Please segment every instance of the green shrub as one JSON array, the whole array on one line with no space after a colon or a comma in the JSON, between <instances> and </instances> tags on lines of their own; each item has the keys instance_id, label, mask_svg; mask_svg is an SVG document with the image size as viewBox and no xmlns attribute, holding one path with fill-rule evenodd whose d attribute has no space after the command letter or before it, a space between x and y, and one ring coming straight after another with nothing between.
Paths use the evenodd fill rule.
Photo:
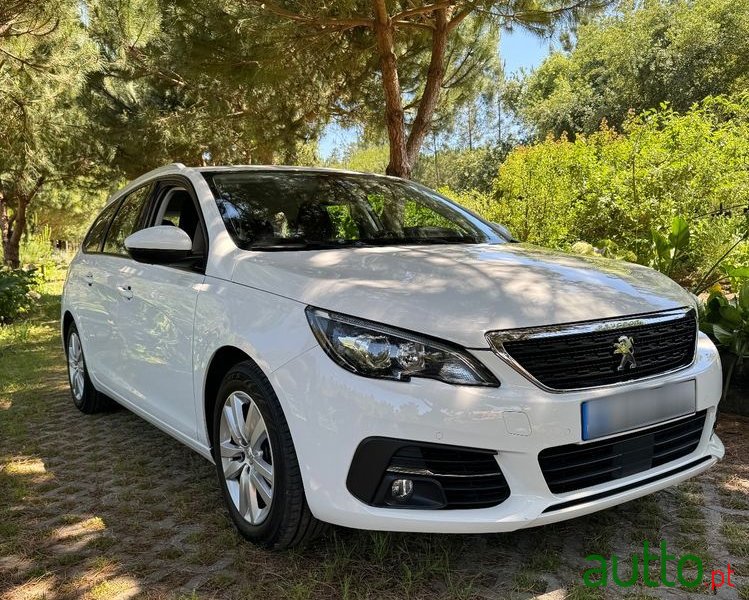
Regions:
<instances>
[{"instance_id":1,"label":"green shrub","mask_svg":"<svg viewBox=\"0 0 749 600\"><path fill-rule=\"evenodd\" d=\"M709 97L682 115L665 106L630 118L620 134L604 126L596 133L570 141L564 137L516 148L499 168L492 200L477 201L463 193L456 198L491 220L506 224L520 240L568 250L575 242L582 241L598 247L601 240L608 240L623 252L631 252L645 265L653 260L653 231L669 232L673 218L681 214L692 227L694 239L682 261L685 269L697 279L747 230L742 212L749 202L749 92L732 97ZM742 243L734 251L739 255L749 253L749 249Z\"/></svg>"},{"instance_id":2,"label":"green shrub","mask_svg":"<svg viewBox=\"0 0 749 600\"><path fill-rule=\"evenodd\" d=\"M726 295L720 286L716 285L705 302L701 307L700 324L700 329L711 337L716 344L725 350L727 354L723 359L727 362L724 380L723 397L725 397L735 369L742 366L743 362L749 355L749 281L746 277L749 273L749 267L735 270L736 277L732 288L736 293Z\"/></svg>"},{"instance_id":3,"label":"green shrub","mask_svg":"<svg viewBox=\"0 0 749 600\"><path fill-rule=\"evenodd\" d=\"M33 288L37 283L37 269L11 269L7 267L0 267L0 324L6 324L27 313L40 296Z\"/></svg>"}]
</instances>

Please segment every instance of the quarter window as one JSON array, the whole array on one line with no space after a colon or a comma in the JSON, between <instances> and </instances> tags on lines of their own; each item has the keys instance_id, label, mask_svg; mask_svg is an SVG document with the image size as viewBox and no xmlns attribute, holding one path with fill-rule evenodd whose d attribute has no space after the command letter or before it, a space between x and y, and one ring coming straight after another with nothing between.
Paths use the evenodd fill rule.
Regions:
<instances>
[{"instance_id":1,"label":"quarter window","mask_svg":"<svg viewBox=\"0 0 749 600\"><path fill-rule=\"evenodd\" d=\"M124 256L128 255L124 242L126 238L139 228L139 219L146 201L149 196L151 185L146 185L130 193L125 199L113 220L108 232L104 245L104 253Z\"/></svg>"}]
</instances>

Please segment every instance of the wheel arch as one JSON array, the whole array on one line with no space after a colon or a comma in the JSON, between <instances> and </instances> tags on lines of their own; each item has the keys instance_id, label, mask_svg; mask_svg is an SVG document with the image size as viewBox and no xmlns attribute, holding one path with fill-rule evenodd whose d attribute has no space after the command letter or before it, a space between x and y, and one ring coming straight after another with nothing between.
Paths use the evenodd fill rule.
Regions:
<instances>
[{"instance_id":1,"label":"wheel arch","mask_svg":"<svg viewBox=\"0 0 749 600\"><path fill-rule=\"evenodd\" d=\"M218 391L225 376L237 364L247 361L259 366L247 352L236 346L227 345L216 350L211 359L207 368L203 392L203 403L204 419L210 448L213 448L213 428L214 410Z\"/></svg>"},{"instance_id":2,"label":"wheel arch","mask_svg":"<svg viewBox=\"0 0 749 600\"><path fill-rule=\"evenodd\" d=\"M69 330L71 325L75 323L74 317L70 311L66 310L63 316L62 323L62 342L64 347L65 347Z\"/></svg>"}]
</instances>

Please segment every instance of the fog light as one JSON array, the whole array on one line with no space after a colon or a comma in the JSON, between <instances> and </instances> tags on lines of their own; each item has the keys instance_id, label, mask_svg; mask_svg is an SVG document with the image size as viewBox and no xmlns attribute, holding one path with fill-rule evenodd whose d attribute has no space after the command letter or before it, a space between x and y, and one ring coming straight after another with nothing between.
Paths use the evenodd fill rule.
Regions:
<instances>
[{"instance_id":1,"label":"fog light","mask_svg":"<svg viewBox=\"0 0 749 600\"><path fill-rule=\"evenodd\" d=\"M413 481L409 479L397 479L393 481L391 488L391 494L393 498L400 501L408 499L413 494Z\"/></svg>"}]
</instances>

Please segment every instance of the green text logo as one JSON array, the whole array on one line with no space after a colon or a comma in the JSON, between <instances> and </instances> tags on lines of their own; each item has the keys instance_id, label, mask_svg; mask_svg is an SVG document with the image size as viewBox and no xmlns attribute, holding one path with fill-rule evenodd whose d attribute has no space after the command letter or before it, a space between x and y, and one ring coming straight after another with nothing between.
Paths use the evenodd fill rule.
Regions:
<instances>
[{"instance_id":1,"label":"green text logo","mask_svg":"<svg viewBox=\"0 0 749 600\"><path fill-rule=\"evenodd\" d=\"M651 550L650 542L644 541L641 556L635 553L631 554L631 570L628 579L622 578L620 571L622 560L615 554L608 560L601 555L593 554L586 556L586 560L599 563L597 567L587 569L583 574L584 585L588 587L603 587L609 585L609 574L614 584L623 588L631 587L637 583L642 575L642 582L649 587L674 587L678 584L687 589L695 589L703 583L705 571L702 559L694 554L686 554L678 558L668 553L666 541L660 541L659 552ZM729 562L725 571L721 569L711 569L708 584L713 591L725 585L736 587L731 581L731 575L735 573ZM676 561L676 580L669 580L667 574L669 561ZM687 576L684 570L688 568L691 575ZM654 566L654 562L659 562L659 569Z\"/></svg>"}]
</instances>

